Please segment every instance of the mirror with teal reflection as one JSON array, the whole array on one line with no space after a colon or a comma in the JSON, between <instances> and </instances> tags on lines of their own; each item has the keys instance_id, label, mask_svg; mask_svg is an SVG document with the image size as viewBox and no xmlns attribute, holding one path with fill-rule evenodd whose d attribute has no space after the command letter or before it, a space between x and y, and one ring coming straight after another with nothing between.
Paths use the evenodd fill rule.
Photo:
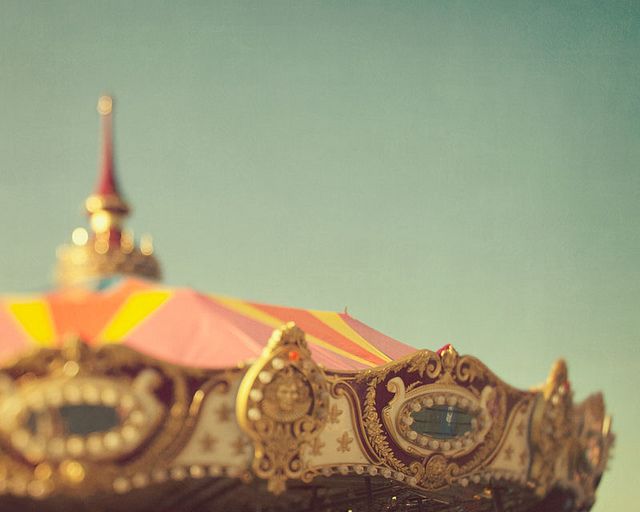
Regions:
<instances>
[{"instance_id":1,"label":"mirror with teal reflection","mask_svg":"<svg viewBox=\"0 0 640 512\"><path fill-rule=\"evenodd\" d=\"M454 406L444 405L433 405L435 406L423 408L419 411L410 413L413 420L411 428L419 434L439 439L446 439L459 437L472 430L472 424L473 416L467 412Z\"/></svg>"},{"instance_id":2,"label":"mirror with teal reflection","mask_svg":"<svg viewBox=\"0 0 640 512\"><path fill-rule=\"evenodd\" d=\"M102 405L82 405L68 405L39 412L31 412L26 422L26 426L33 435L38 434L48 437L52 435L61 435L65 436L76 435L84 436L92 433L105 432L117 427L121 424L121 419L116 408Z\"/></svg>"}]
</instances>

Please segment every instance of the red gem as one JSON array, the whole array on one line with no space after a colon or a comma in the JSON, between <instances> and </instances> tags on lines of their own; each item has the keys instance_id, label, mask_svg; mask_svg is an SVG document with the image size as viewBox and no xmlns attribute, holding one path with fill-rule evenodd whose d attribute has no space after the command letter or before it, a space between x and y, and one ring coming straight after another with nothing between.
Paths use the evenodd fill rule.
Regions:
<instances>
[{"instance_id":1,"label":"red gem","mask_svg":"<svg viewBox=\"0 0 640 512\"><path fill-rule=\"evenodd\" d=\"M437 354L440 355L444 352L448 350L452 345L449 343L448 343L436 351Z\"/></svg>"},{"instance_id":2,"label":"red gem","mask_svg":"<svg viewBox=\"0 0 640 512\"><path fill-rule=\"evenodd\" d=\"M299 360L300 356L298 351L291 351L288 353L288 357L290 361L294 362Z\"/></svg>"}]
</instances>

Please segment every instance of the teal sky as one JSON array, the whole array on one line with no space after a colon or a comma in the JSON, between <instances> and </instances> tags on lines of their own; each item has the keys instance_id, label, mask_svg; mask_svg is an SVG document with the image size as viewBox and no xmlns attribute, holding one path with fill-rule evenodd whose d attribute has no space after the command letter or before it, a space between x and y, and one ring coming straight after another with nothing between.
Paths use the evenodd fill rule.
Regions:
<instances>
[{"instance_id":1,"label":"teal sky","mask_svg":"<svg viewBox=\"0 0 640 512\"><path fill-rule=\"evenodd\" d=\"M137 232L152 232L168 283L261 301L319 309L343 309L388 334L419 347L436 348L450 341L462 352L477 355L508 382L523 388L542 382L556 356L566 356L577 399L603 389L619 440L594 511L626 510L637 501L640 409L637 405L640 376L640 2L537 1L291 2L41 2L0 0L0 291L34 291L48 285L55 249L83 220L81 205L95 182L98 135L97 95L107 90L116 96L116 159L125 193L136 209L130 224Z\"/></svg>"}]
</instances>

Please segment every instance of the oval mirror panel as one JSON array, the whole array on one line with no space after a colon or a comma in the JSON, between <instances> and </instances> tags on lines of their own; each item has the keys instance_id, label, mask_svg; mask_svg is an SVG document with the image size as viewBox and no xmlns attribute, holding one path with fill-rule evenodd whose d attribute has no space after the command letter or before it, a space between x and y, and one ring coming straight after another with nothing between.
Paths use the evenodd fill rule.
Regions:
<instances>
[{"instance_id":1,"label":"oval mirror panel","mask_svg":"<svg viewBox=\"0 0 640 512\"><path fill-rule=\"evenodd\" d=\"M120 425L120 418L117 411L114 407L99 405L67 405L59 408L60 415L63 423L66 435L86 435L99 432L105 432L114 429Z\"/></svg>"},{"instance_id":2,"label":"oval mirror panel","mask_svg":"<svg viewBox=\"0 0 640 512\"><path fill-rule=\"evenodd\" d=\"M93 433L107 432L120 426L121 420L116 409L112 407L101 405L67 405L57 408L52 408L45 411L31 413L28 418L26 426L32 435L40 435L44 437L77 435L84 436Z\"/></svg>"},{"instance_id":3,"label":"oval mirror panel","mask_svg":"<svg viewBox=\"0 0 640 512\"><path fill-rule=\"evenodd\" d=\"M435 405L410 414L413 420L413 422L410 428L419 434L429 436L438 439L456 438L462 436L467 432L471 432L473 416L467 412L453 406L443 405Z\"/></svg>"}]
</instances>

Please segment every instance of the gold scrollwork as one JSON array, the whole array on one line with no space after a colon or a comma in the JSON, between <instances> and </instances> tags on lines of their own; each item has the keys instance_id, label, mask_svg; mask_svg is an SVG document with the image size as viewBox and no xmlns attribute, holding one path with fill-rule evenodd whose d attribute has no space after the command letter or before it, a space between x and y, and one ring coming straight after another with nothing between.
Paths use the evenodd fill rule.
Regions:
<instances>
[{"instance_id":1,"label":"gold scrollwork","mask_svg":"<svg viewBox=\"0 0 640 512\"><path fill-rule=\"evenodd\" d=\"M492 426L492 418L487 408L495 398L495 389L488 385L484 387L479 397L462 387L439 384L430 384L414 387L407 392L401 377L394 377L387 382L387 389L395 395L383 410L383 418L386 428L404 451L421 456L427 456L433 453L442 453L449 457L458 457L472 451L482 442ZM467 431L447 437L441 436L436 437L413 430L414 419L412 413L438 406L451 406L471 417Z\"/></svg>"},{"instance_id":2,"label":"gold scrollwork","mask_svg":"<svg viewBox=\"0 0 640 512\"><path fill-rule=\"evenodd\" d=\"M39 348L3 366L0 376L0 409L6 412L0 420L0 472L7 475L4 492L41 498L60 492L83 496L98 492L123 492L134 483L139 487L150 483L143 476L151 471L163 471L169 467L177 449L190 437L204 393L220 388L228 388L229 372L206 371L182 368L150 358L122 345L106 345L94 348L77 339L71 339L60 348L51 349ZM109 417L106 423L82 428L79 423L68 424L65 418L76 410L80 414L88 407ZM187 379L202 389L190 389Z\"/></svg>"},{"instance_id":3,"label":"gold scrollwork","mask_svg":"<svg viewBox=\"0 0 640 512\"><path fill-rule=\"evenodd\" d=\"M327 422L329 399L328 385L324 373L312 359L302 330L291 322L274 332L262 356L249 368L240 385L236 411L239 424L252 440L254 445L254 456L252 467L256 475L267 480L269 491L280 495L285 489L287 479L305 478L305 464L300 454L304 445L312 446Z\"/></svg>"},{"instance_id":4,"label":"gold scrollwork","mask_svg":"<svg viewBox=\"0 0 640 512\"><path fill-rule=\"evenodd\" d=\"M574 436L572 416L573 408L566 364L564 360L558 360L554 364L548 378L541 391L533 412L531 438L532 450L531 477L538 484L537 491L539 495L545 494L559 472L566 472L557 467L561 464L566 463L571 440Z\"/></svg>"},{"instance_id":5,"label":"gold scrollwork","mask_svg":"<svg viewBox=\"0 0 640 512\"><path fill-rule=\"evenodd\" d=\"M597 393L588 397L575 408L574 423L576 436L571 453L572 459L570 479L582 490L582 498L586 505L590 505L595 499L595 492L601 476L605 470L610 450L615 438L611 430L611 418L605 414L604 400L602 394Z\"/></svg>"},{"instance_id":6,"label":"gold scrollwork","mask_svg":"<svg viewBox=\"0 0 640 512\"><path fill-rule=\"evenodd\" d=\"M391 468L417 480L419 486L429 490L437 489L451 483L457 478L476 469L495 450L504 431L506 414L506 399L508 386L500 381L481 363L476 359L468 356L460 357L453 347L449 345L437 352L421 351L407 359L392 363L381 368L367 371L357 377L358 382L366 380L366 390L363 411L364 432L370 446L382 462ZM397 374L402 371L410 374L416 373L421 380L427 379L440 390L460 391L461 396L471 393L478 404L482 404L487 413L485 422L491 422L491 428L482 429L482 443L475 443L470 447L473 451L467 455L470 450L464 450L450 454L432 452L422 462L404 463L389 442L389 425L385 428L379 414L376 400L379 385L385 382L390 373ZM475 389L474 382L479 376L486 383L483 389ZM413 393L420 392L420 385L413 383L411 387L406 386ZM415 456L418 450L409 449L406 452ZM466 455L463 462L455 460L462 455ZM397 389L397 380L390 390Z\"/></svg>"}]
</instances>

